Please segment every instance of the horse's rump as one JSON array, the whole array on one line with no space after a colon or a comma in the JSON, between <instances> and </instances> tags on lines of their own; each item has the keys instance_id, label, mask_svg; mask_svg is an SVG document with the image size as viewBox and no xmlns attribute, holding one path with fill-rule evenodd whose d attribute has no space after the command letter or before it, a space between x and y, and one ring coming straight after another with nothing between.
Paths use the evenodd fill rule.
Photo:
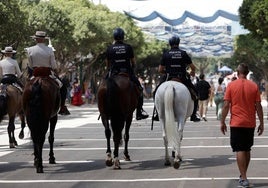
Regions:
<instances>
[{"instance_id":1,"label":"horse's rump","mask_svg":"<svg viewBox=\"0 0 268 188\"><path fill-rule=\"evenodd\" d=\"M12 85L7 85L1 88L4 90L1 90L0 95L0 123L3 118L3 116L8 115L6 114L15 115L22 110L22 94L20 90L14 86Z\"/></svg>"},{"instance_id":2,"label":"horse's rump","mask_svg":"<svg viewBox=\"0 0 268 188\"><path fill-rule=\"evenodd\" d=\"M127 74L118 74L118 75L111 77L106 80L103 80L103 81L98 90L98 107L101 114L106 114L108 118L112 115L116 114L120 114L125 117L134 111L137 105L137 100L138 92L134 84L129 78Z\"/></svg>"},{"instance_id":3,"label":"horse's rump","mask_svg":"<svg viewBox=\"0 0 268 188\"><path fill-rule=\"evenodd\" d=\"M188 117L192 114L193 110L193 102L189 91L185 85L179 82L173 81L167 81L160 85L156 93L155 98L155 102L156 108L159 114L159 118L163 120L166 127L166 131L170 133L175 134L178 127L176 126L176 122L180 124L180 123L184 123ZM175 139L175 135L170 139Z\"/></svg>"},{"instance_id":4,"label":"horse's rump","mask_svg":"<svg viewBox=\"0 0 268 188\"><path fill-rule=\"evenodd\" d=\"M24 90L23 97L23 108L26 112L26 116L35 116L32 114L36 114L36 117L48 119L56 115L59 108L60 100L60 92L59 87L53 79L49 77L35 77L35 78L27 82L27 83Z\"/></svg>"},{"instance_id":5,"label":"horse's rump","mask_svg":"<svg viewBox=\"0 0 268 188\"><path fill-rule=\"evenodd\" d=\"M156 97L155 101L157 108L158 112L164 114L164 109L166 108L162 108L160 109L161 106L164 106L164 100L166 92L170 92L171 91L167 89L169 88L173 88L174 94L173 108L178 110L179 111L175 112L175 117L176 115L176 114L180 114L184 112L189 116L189 114L191 115L193 109L192 105L193 101L192 101L190 93L187 87L183 84L179 82L173 81L167 81L160 85L156 92ZM179 108L180 105L183 108Z\"/></svg>"}]
</instances>

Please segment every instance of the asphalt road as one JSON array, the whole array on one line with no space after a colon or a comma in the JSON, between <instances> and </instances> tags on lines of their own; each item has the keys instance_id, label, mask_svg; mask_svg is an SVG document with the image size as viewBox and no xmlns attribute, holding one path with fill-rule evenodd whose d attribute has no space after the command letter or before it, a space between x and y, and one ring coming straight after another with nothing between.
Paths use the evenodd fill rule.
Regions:
<instances>
[{"instance_id":1,"label":"asphalt road","mask_svg":"<svg viewBox=\"0 0 268 188\"><path fill-rule=\"evenodd\" d=\"M162 137L161 128L158 122L154 122L154 129L151 131L151 119L139 121L133 120L130 132L129 153L131 158L131 162L124 162L123 157L123 148L120 148L121 170L113 170L113 167L105 167L106 149L106 143L103 126L98 118L98 111L95 105L86 105L80 107L68 106L72 115L66 116L59 116L55 138L54 151L57 164L53 165L48 163L48 141L46 140L43 152L44 168L44 174L36 174L33 165L33 152L32 145L27 127L25 130L26 138L22 140L17 139L19 146L15 149L9 149L6 128L7 120L3 121L0 126L0 188L37 188L72 188L70 187L78 188L82 187L99 188L105 187L118 188L133 187L160 188L164 187L173 188L230 188L237 187L237 182L239 174L236 164L235 156L230 147L229 142L229 129L227 135L222 135L219 129L219 123L216 119L215 111L215 107L209 107L207 117L208 121L195 122L187 121L184 131L184 138L182 144L183 163L179 169L164 166L164 147ZM262 188L268 187L268 143L267 128L263 136L256 136L254 146L252 149L252 160L249 167L248 173L248 177L250 181L255 187ZM153 110L153 104L151 100L146 100L144 106L145 110L151 115ZM265 126L267 127L267 108L264 104L265 118ZM16 132L18 138L19 126L19 122L17 119Z\"/></svg>"}]
</instances>

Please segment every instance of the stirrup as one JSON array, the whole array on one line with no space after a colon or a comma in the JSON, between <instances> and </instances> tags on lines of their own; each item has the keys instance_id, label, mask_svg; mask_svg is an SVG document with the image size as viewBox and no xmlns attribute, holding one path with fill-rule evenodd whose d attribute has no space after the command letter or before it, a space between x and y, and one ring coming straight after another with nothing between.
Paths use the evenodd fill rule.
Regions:
<instances>
[{"instance_id":1,"label":"stirrup","mask_svg":"<svg viewBox=\"0 0 268 188\"><path fill-rule=\"evenodd\" d=\"M159 121L159 117L157 112L153 117L152 117L154 121Z\"/></svg>"}]
</instances>

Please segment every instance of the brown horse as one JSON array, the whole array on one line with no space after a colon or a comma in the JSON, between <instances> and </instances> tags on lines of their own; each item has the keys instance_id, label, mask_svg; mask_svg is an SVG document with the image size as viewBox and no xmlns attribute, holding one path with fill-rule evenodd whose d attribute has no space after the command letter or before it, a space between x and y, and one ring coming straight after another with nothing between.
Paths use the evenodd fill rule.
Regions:
<instances>
[{"instance_id":1,"label":"brown horse","mask_svg":"<svg viewBox=\"0 0 268 188\"><path fill-rule=\"evenodd\" d=\"M25 86L23 94L23 108L25 113L28 126L30 130L34 148L34 164L36 168L36 173L43 173L42 151L45 138L47 131L50 126L50 132L48 140L50 145L49 160L49 164L55 164L55 159L53 149L54 137L54 133L58 117L57 112L59 111L60 103L60 89L56 82L51 78L49 77L50 73L50 70L42 67L43 68L36 68L34 71L34 78L28 81Z\"/></svg>"},{"instance_id":2,"label":"brown horse","mask_svg":"<svg viewBox=\"0 0 268 188\"><path fill-rule=\"evenodd\" d=\"M10 84L6 84L1 87L0 96L0 122L2 121L5 115L8 115L9 119L8 125L7 129L9 138L9 146L10 148L14 148L18 145L15 136L14 131L15 133L15 119L18 115L21 121L21 130L19 134L19 138L22 139L24 138L25 118L22 108L22 93L19 89L14 86Z\"/></svg>"},{"instance_id":3,"label":"brown horse","mask_svg":"<svg viewBox=\"0 0 268 188\"><path fill-rule=\"evenodd\" d=\"M98 102L98 107L100 114L102 122L105 128L105 134L107 142L107 152L106 166L112 166L114 162L114 169L120 169L120 165L118 157L119 147L122 140L122 131L125 126L125 133L124 137L125 145L124 150L125 160L130 161L130 157L128 153L129 130L131 125L134 111L137 106L138 102L138 95L139 93L134 83L130 81L128 75L124 74L120 74L103 81L98 90L97 96ZM114 150L114 161L111 156L111 152L110 141L111 135L110 124L113 132Z\"/></svg>"}]
</instances>

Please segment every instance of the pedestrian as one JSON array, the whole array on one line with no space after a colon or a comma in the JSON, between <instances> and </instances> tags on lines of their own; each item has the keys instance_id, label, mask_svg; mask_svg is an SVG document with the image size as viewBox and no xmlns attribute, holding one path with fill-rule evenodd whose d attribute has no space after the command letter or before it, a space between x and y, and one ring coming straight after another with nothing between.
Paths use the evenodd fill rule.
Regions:
<instances>
[{"instance_id":1,"label":"pedestrian","mask_svg":"<svg viewBox=\"0 0 268 188\"><path fill-rule=\"evenodd\" d=\"M148 118L148 114L144 111L143 106L143 88L140 83L138 79L134 73L134 69L136 65L136 62L133 49L131 45L124 42L124 38L125 34L124 30L121 28L116 28L113 32L114 41L112 45L108 46L107 50L106 51L106 65L108 68L109 73L108 71L107 77L111 75L115 75L121 72L125 72L129 74L131 79L135 84L140 91L140 94L138 99L138 103L136 111L136 119L139 120Z\"/></svg>"},{"instance_id":2,"label":"pedestrian","mask_svg":"<svg viewBox=\"0 0 268 188\"><path fill-rule=\"evenodd\" d=\"M71 94L72 99L71 100L71 104L75 106L80 106L84 104L84 102L82 98L82 89L79 83L77 78L75 78L72 85Z\"/></svg>"},{"instance_id":3,"label":"pedestrian","mask_svg":"<svg viewBox=\"0 0 268 188\"><path fill-rule=\"evenodd\" d=\"M94 104L94 95L92 91L92 88L90 87L88 87L85 92L85 98L87 99L87 103L90 104Z\"/></svg>"},{"instance_id":4,"label":"pedestrian","mask_svg":"<svg viewBox=\"0 0 268 188\"><path fill-rule=\"evenodd\" d=\"M212 78L209 83L210 83L211 89L211 91L209 99L209 106L212 107L213 105L215 93L215 88L214 83Z\"/></svg>"},{"instance_id":5,"label":"pedestrian","mask_svg":"<svg viewBox=\"0 0 268 188\"><path fill-rule=\"evenodd\" d=\"M194 101L196 98L196 90L190 79L190 76L195 76L195 72L196 68L191 59L187 53L187 52L179 48L180 40L179 36L173 35L169 40L170 49L164 52L159 66L158 69L159 73L163 74L163 76L162 76L159 84L156 88L154 93L155 93L158 87L164 82L170 80L175 79L183 83L189 90ZM190 67L191 71L189 76L187 72L187 67ZM158 120L158 116L156 114L155 120Z\"/></svg>"},{"instance_id":6,"label":"pedestrian","mask_svg":"<svg viewBox=\"0 0 268 188\"><path fill-rule=\"evenodd\" d=\"M221 76L218 80L218 84L214 87L216 88L215 91L214 101L216 105L216 112L217 120L220 120L221 119L222 109L224 102L224 95L226 88L224 83L223 82L224 79Z\"/></svg>"},{"instance_id":7,"label":"pedestrian","mask_svg":"<svg viewBox=\"0 0 268 188\"><path fill-rule=\"evenodd\" d=\"M209 83L205 80L205 76L204 74L200 74L199 79L201 79L197 82L196 87L196 88L198 92L199 103L198 101L199 111L200 116L204 121L208 121L207 120L206 116L208 107L208 102L210 95L211 91L211 87Z\"/></svg>"},{"instance_id":8,"label":"pedestrian","mask_svg":"<svg viewBox=\"0 0 268 188\"><path fill-rule=\"evenodd\" d=\"M247 171L249 166L251 154L251 147L253 146L254 138L254 134L256 126L256 112L260 123L257 129L258 136L262 135L264 130L263 111L261 103L260 92L257 85L253 82L247 79L247 75L249 72L247 64L242 63L238 65L237 72L238 79L229 83L226 89L226 92L224 98L224 105L222 111L221 128L220 126L221 131L224 135L227 131L227 127L225 123L225 120L229 110L230 110L230 142L233 152L236 152L237 165L240 173L239 180L238 182L240 187L248 187L250 186L249 182L247 178Z\"/></svg>"},{"instance_id":9,"label":"pedestrian","mask_svg":"<svg viewBox=\"0 0 268 188\"><path fill-rule=\"evenodd\" d=\"M190 118L190 121L197 122L199 122L201 120L198 116L197 114L198 108L198 101L199 101L198 97L195 99L194 100L194 107L193 112ZM196 76L191 76L191 81L192 83L195 87L196 88L196 85L199 80L200 79ZM197 89L196 90L198 96L198 93Z\"/></svg>"},{"instance_id":10,"label":"pedestrian","mask_svg":"<svg viewBox=\"0 0 268 188\"><path fill-rule=\"evenodd\" d=\"M67 112L69 112L66 106L65 107L66 92L67 88L63 85L59 78L57 74L57 66L53 49L52 48L47 46L45 42L45 41L50 38L46 36L46 32L44 31L36 31L35 35L31 37L35 40L36 44L36 45L26 48L25 49L27 53L28 57L29 65L28 73L29 71L29 77L31 77L34 73L34 71L38 71L38 69L42 68L42 71L49 73L49 76L55 80L59 86L60 88L61 99L61 103L60 112L63 113L67 110L66 115L70 114Z\"/></svg>"},{"instance_id":11,"label":"pedestrian","mask_svg":"<svg viewBox=\"0 0 268 188\"><path fill-rule=\"evenodd\" d=\"M21 91L22 91L23 87L23 85L19 79L17 78L21 77L22 73L16 60L11 57L17 52L11 47L9 46L2 50L1 49L1 53L3 53L5 57L4 59L0 61L0 74L2 78L1 80L1 84L12 84L16 87Z\"/></svg>"}]
</instances>

